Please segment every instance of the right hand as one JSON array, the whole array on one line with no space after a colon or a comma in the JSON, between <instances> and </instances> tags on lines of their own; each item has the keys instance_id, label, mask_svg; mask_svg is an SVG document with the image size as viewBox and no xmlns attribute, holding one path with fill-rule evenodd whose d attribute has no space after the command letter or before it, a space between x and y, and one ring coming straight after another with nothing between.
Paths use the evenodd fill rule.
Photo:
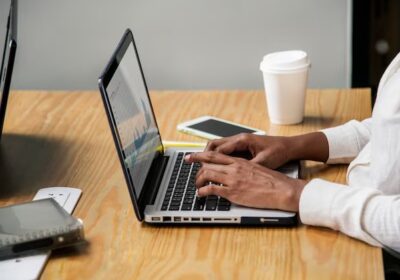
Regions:
<instances>
[{"instance_id":1,"label":"right hand","mask_svg":"<svg viewBox=\"0 0 400 280\"><path fill-rule=\"evenodd\" d=\"M229 155L236 152L249 152L251 155L251 161L272 169L278 168L292 159L289 152L291 147L289 137L269 136L263 136L246 133L242 133L237 135L220 139L209 141L204 151L215 151L224 154Z\"/></svg>"}]
</instances>

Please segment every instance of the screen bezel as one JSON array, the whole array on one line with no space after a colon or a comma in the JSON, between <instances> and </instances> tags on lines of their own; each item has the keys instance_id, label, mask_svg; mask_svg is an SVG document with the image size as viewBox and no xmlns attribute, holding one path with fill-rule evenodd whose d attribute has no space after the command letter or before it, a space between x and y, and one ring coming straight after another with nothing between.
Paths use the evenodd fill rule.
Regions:
<instances>
[{"instance_id":1,"label":"screen bezel","mask_svg":"<svg viewBox=\"0 0 400 280\"><path fill-rule=\"evenodd\" d=\"M128 188L137 218L141 221L144 219L145 200L139 199L145 194L145 186L143 186L142 191L138 194L136 194L134 184L131 178L129 168L126 167L125 162L125 156L118 132L116 122L111 107L107 92L107 88L130 44L132 44L139 67L141 75L145 88L151 110L157 131L158 136L160 140L160 144L162 145L161 137L151 101L147 85L133 35L130 29L127 29L124 34L118 45L105 69L99 78L98 83L102 98L113 137L121 165L123 169L124 175ZM163 147L159 153L163 153L164 148ZM157 159L157 155L156 155L153 160Z\"/></svg>"},{"instance_id":2,"label":"screen bezel","mask_svg":"<svg viewBox=\"0 0 400 280\"><path fill-rule=\"evenodd\" d=\"M4 82L3 90L1 98L0 109L0 138L1 138L7 105L10 88L16 53L17 45L17 23L18 19L17 15L18 7L18 0L11 0L10 10L7 22L7 28L5 41L0 72L0 77ZM7 66L5 74L4 72L5 77L2 76L3 72L3 68ZM7 52L7 48L9 48L8 58L5 57ZM7 65L4 64L7 63Z\"/></svg>"}]
</instances>

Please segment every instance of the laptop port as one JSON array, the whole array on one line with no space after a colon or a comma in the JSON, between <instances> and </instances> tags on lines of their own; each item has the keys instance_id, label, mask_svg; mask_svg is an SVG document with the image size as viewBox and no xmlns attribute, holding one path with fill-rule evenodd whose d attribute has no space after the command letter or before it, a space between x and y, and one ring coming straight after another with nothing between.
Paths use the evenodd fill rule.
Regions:
<instances>
[{"instance_id":1,"label":"laptop port","mask_svg":"<svg viewBox=\"0 0 400 280\"><path fill-rule=\"evenodd\" d=\"M174 217L174 222L180 222L181 221L181 217Z\"/></svg>"},{"instance_id":2,"label":"laptop port","mask_svg":"<svg viewBox=\"0 0 400 280\"><path fill-rule=\"evenodd\" d=\"M152 221L159 221L157 222L161 221L161 218L160 217L152 217Z\"/></svg>"},{"instance_id":3,"label":"laptop port","mask_svg":"<svg viewBox=\"0 0 400 280\"><path fill-rule=\"evenodd\" d=\"M200 218L192 218L192 221L200 221Z\"/></svg>"},{"instance_id":4,"label":"laptop port","mask_svg":"<svg viewBox=\"0 0 400 280\"><path fill-rule=\"evenodd\" d=\"M211 218L203 218L203 221L211 221Z\"/></svg>"},{"instance_id":5,"label":"laptop port","mask_svg":"<svg viewBox=\"0 0 400 280\"><path fill-rule=\"evenodd\" d=\"M262 223L273 222L279 222L279 219L271 218L260 218L260 222Z\"/></svg>"},{"instance_id":6,"label":"laptop port","mask_svg":"<svg viewBox=\"0 0 400 280\"><path fill-rule=\"evenodd\" d=\"M163 221L166 222L171 221L171 217L165 216L167 217L163 217Z\"/></svg>"},{"instance_id":7,"label":"laptop port","mask_svg":"<svg viewBox=\"0 0 400 280\"><path fill-rule=\"evenodd\" d=\"M231 221L231 219L229 218L214 218L214 221Z\"/></svg>"},{"instance_id":8,"label":"laptop port","mask_svg":"<svg viewBox=\"0 0 400 280\"><path fill-rule=\"evenodd\" d=\"M183 218L183 221L189 221L189 218Z\"/></svg>"}]
</instances>

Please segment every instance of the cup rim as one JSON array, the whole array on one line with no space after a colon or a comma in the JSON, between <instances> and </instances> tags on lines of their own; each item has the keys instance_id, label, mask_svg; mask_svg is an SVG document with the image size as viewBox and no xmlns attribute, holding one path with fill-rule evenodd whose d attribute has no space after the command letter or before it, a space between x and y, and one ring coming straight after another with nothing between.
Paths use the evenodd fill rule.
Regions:
<instances>
[{"instance_id":1,"label":"cup rim","mask_svg":"<svg viewBox=\"0 0 400 280\"><path fill-rule=\"evenodd\" d=\"M308 56L306 52L301 50L288 50L286 51L282 51L270 53L264 56L260 64L260 70L264 72L274 72L279 71L286 72L295 71L310 67L311 64L309 60Z\"/></svg>"}]
</instances>

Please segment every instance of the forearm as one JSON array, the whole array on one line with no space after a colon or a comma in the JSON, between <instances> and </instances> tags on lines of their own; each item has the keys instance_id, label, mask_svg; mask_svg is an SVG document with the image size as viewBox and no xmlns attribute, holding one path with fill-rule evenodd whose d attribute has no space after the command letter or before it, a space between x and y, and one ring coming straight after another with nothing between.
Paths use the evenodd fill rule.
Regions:
<instances>
[{"instance_id":1,"label":"forearm","mask_svg":"<svg viewBox=\"0 0 400 280\"><path fill-rule=\"evenodd\" d=\"M328 141L324 133L320 132L314 132L306 134L287 138L288 142L289 156L291 160L311 160L315 161L326 162L329 156L329 146Z\"/></svg>"}]
</instances>

